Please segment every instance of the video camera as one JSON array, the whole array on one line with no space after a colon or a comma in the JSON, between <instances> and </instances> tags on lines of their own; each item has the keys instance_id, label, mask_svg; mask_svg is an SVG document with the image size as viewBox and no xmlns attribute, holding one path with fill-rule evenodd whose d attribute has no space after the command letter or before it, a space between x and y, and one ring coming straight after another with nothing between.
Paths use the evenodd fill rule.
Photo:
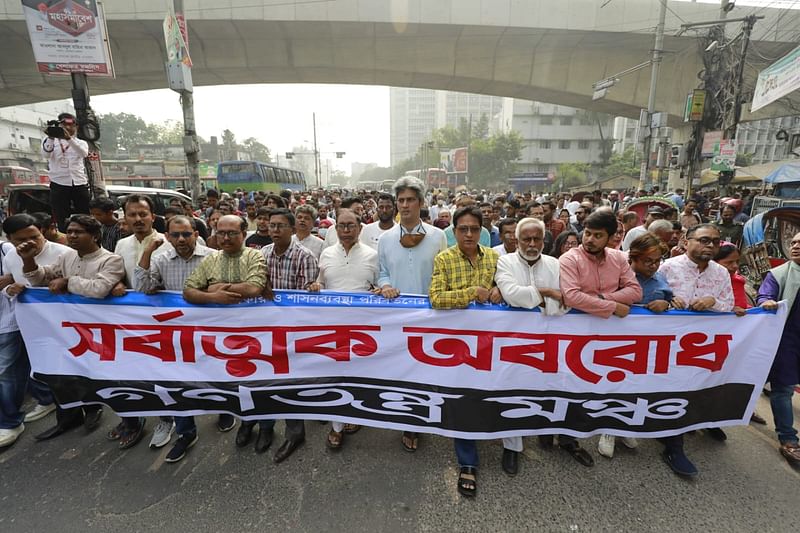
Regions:
<instances>
[{"instance_id":1,"label":"video camera","mask_svg":"<svg viewBox=\"0 0 800 533\"><path fill-rule=\"evenodd\" d=\"M49 120L45 129L44 132L48 137L60 139L66 139L66 132L61 124L60 120Z\"/></svg>"}]
</instances>

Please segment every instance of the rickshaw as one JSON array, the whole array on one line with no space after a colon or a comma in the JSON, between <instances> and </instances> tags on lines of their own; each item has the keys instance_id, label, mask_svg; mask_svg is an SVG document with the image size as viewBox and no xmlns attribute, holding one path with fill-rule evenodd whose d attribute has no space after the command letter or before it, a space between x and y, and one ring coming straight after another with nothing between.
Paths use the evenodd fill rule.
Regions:
<instances>
[{"instance_id":1,"label":"rickshaw","mask_svg":"<svg viewBox=\"0 0 800 533\"><path fill-rule=\"evenodd\" d=\"M670 208L677 209L676 204L669 199L661 197L644 196L644 197L636 198L627 203L625 207L626 211L632 212L636 212L640 221L644 221L646 219L648 210L652 207L656 206L662 209Z\"/></svg>"},{"instance_id":2,"label":"rickshaw","mask_svg":"<svg viewBox=\"0 0 800 533\"><path fill-rule=\"evenodd\" d=\"M742 256L740 271L755 287L759 286L766 273L771 269L787 261L789 256L790 241L794 235L800 232L800 206L782 206L756 215L745 224L743 233Z\"/></svg>"}]
</instances>

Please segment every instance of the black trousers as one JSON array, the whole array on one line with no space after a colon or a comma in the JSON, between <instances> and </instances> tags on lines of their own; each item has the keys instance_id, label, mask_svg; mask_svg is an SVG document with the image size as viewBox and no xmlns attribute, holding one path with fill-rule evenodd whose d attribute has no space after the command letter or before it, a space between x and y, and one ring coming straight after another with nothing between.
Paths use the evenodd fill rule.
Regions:
<instances>
[{"instance_id":1,"label":"black trousers","mask_svg":"<svg viewBox=\"0 0 800 533\"><path fill-rule=\"evenodd\" d=\"M90 191L88 185L66 186L50 182L50 200L53 215L60 231L65 233L69 216L73 214L89 214Z\"/></svg>"}]
</instances>

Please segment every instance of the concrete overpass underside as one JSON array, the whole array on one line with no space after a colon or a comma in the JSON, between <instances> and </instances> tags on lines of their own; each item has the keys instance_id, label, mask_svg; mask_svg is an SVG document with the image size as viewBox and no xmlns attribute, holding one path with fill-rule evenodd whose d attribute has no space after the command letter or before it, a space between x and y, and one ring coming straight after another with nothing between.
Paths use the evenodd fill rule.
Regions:
<instances>
[{"instance_id":1,"label":"concrete overpass underside","mask_svg":"<svg viewBox=\"0 0 800 533\"><path fill-rule=\"evenodd\" d=\"M621 0L613 6L621 20L600 25L596 16L582 23L549 21L544 11L538 20L546 27L537 27L536 20L515 18L510 11L506 20L486 20L485 13L463 20L481 24L407 22L414 17L406 13L402 23L390 17L379 20L333 20L329 5L325 20L298 20L298 10L293 11L293 20L269 20L266 6L259 17L248 17L246 8L210 11L191 11L191 2L186 1L194 85L277 83L324 83L405 86L490 94L548 102L633 117L646 105L649 86L649 68L625 77L602 101L591 102L592 83L649 59L658 1ZM91 78L90 87L93 95L166 87L163 62L165 53L161 23L165 6L157 1L158 8L136 17L114 12L139 3L108 3L109 32L117 79ZM6 17L0 16L0 106L64 98L69 95L69 78L38 75L24 21L11 13L13 0L6 0ZM697 85L697 74L702 68L697 40L693 36L667 37L656 108L668 111L676 124L682 115L685 95ZM750 54L746 71L751 87L759 69L770 63L762 58L777 58L797 45L787 40L800 35L800 12L783 12L777 26L798 29L792 34L785 31L763 36L756 31L754 46L761 58ZM751 118L800 112L800 95L792 106L773 105ZM599 2L591 0L569 0L569 11L597 11ZM681 9L693 8L694 20L714 19L716 9L696 11L697 4L672 4ZM495 6L520 3L509 0L492 0ZM667 22L673 33L680 23L675 17ZM529 2L536 5L552 4L554 11L561 2ZM768 28L769 18L758 25ZM687 11L681 18L693 20ZM390 2L375 0L376 5Z\"/></svg>"}]
</instances>

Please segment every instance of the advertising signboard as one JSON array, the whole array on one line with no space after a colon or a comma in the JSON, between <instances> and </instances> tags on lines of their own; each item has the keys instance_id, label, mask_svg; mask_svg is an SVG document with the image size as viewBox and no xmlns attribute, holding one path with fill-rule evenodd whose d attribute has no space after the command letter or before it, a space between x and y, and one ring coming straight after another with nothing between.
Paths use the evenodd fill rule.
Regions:
<instances>
[{"instance_id":1,"label":"advertising signboard","mask_svg":"<svg viewBox=\"0 0 800 533\"><path fill-rule=\"evenodd\" d=\"M751 106L751 113L795 91L800 89L800 45L788 54L770 66L759 73Z\"/></svg>"},{"instance_id":2,"label":"advertising signboard","mask_svg":"<svg viewBox=\"0 0 800 533\"><path fill-rule=\"evenodd\" d=\"M21 0L38 72L55 75L67 75L73 73L85 73L91 75L114 77L114 72L101 3L94 0L85 0L78 2L71 0Z\"/></svg>"}]
</instances>

